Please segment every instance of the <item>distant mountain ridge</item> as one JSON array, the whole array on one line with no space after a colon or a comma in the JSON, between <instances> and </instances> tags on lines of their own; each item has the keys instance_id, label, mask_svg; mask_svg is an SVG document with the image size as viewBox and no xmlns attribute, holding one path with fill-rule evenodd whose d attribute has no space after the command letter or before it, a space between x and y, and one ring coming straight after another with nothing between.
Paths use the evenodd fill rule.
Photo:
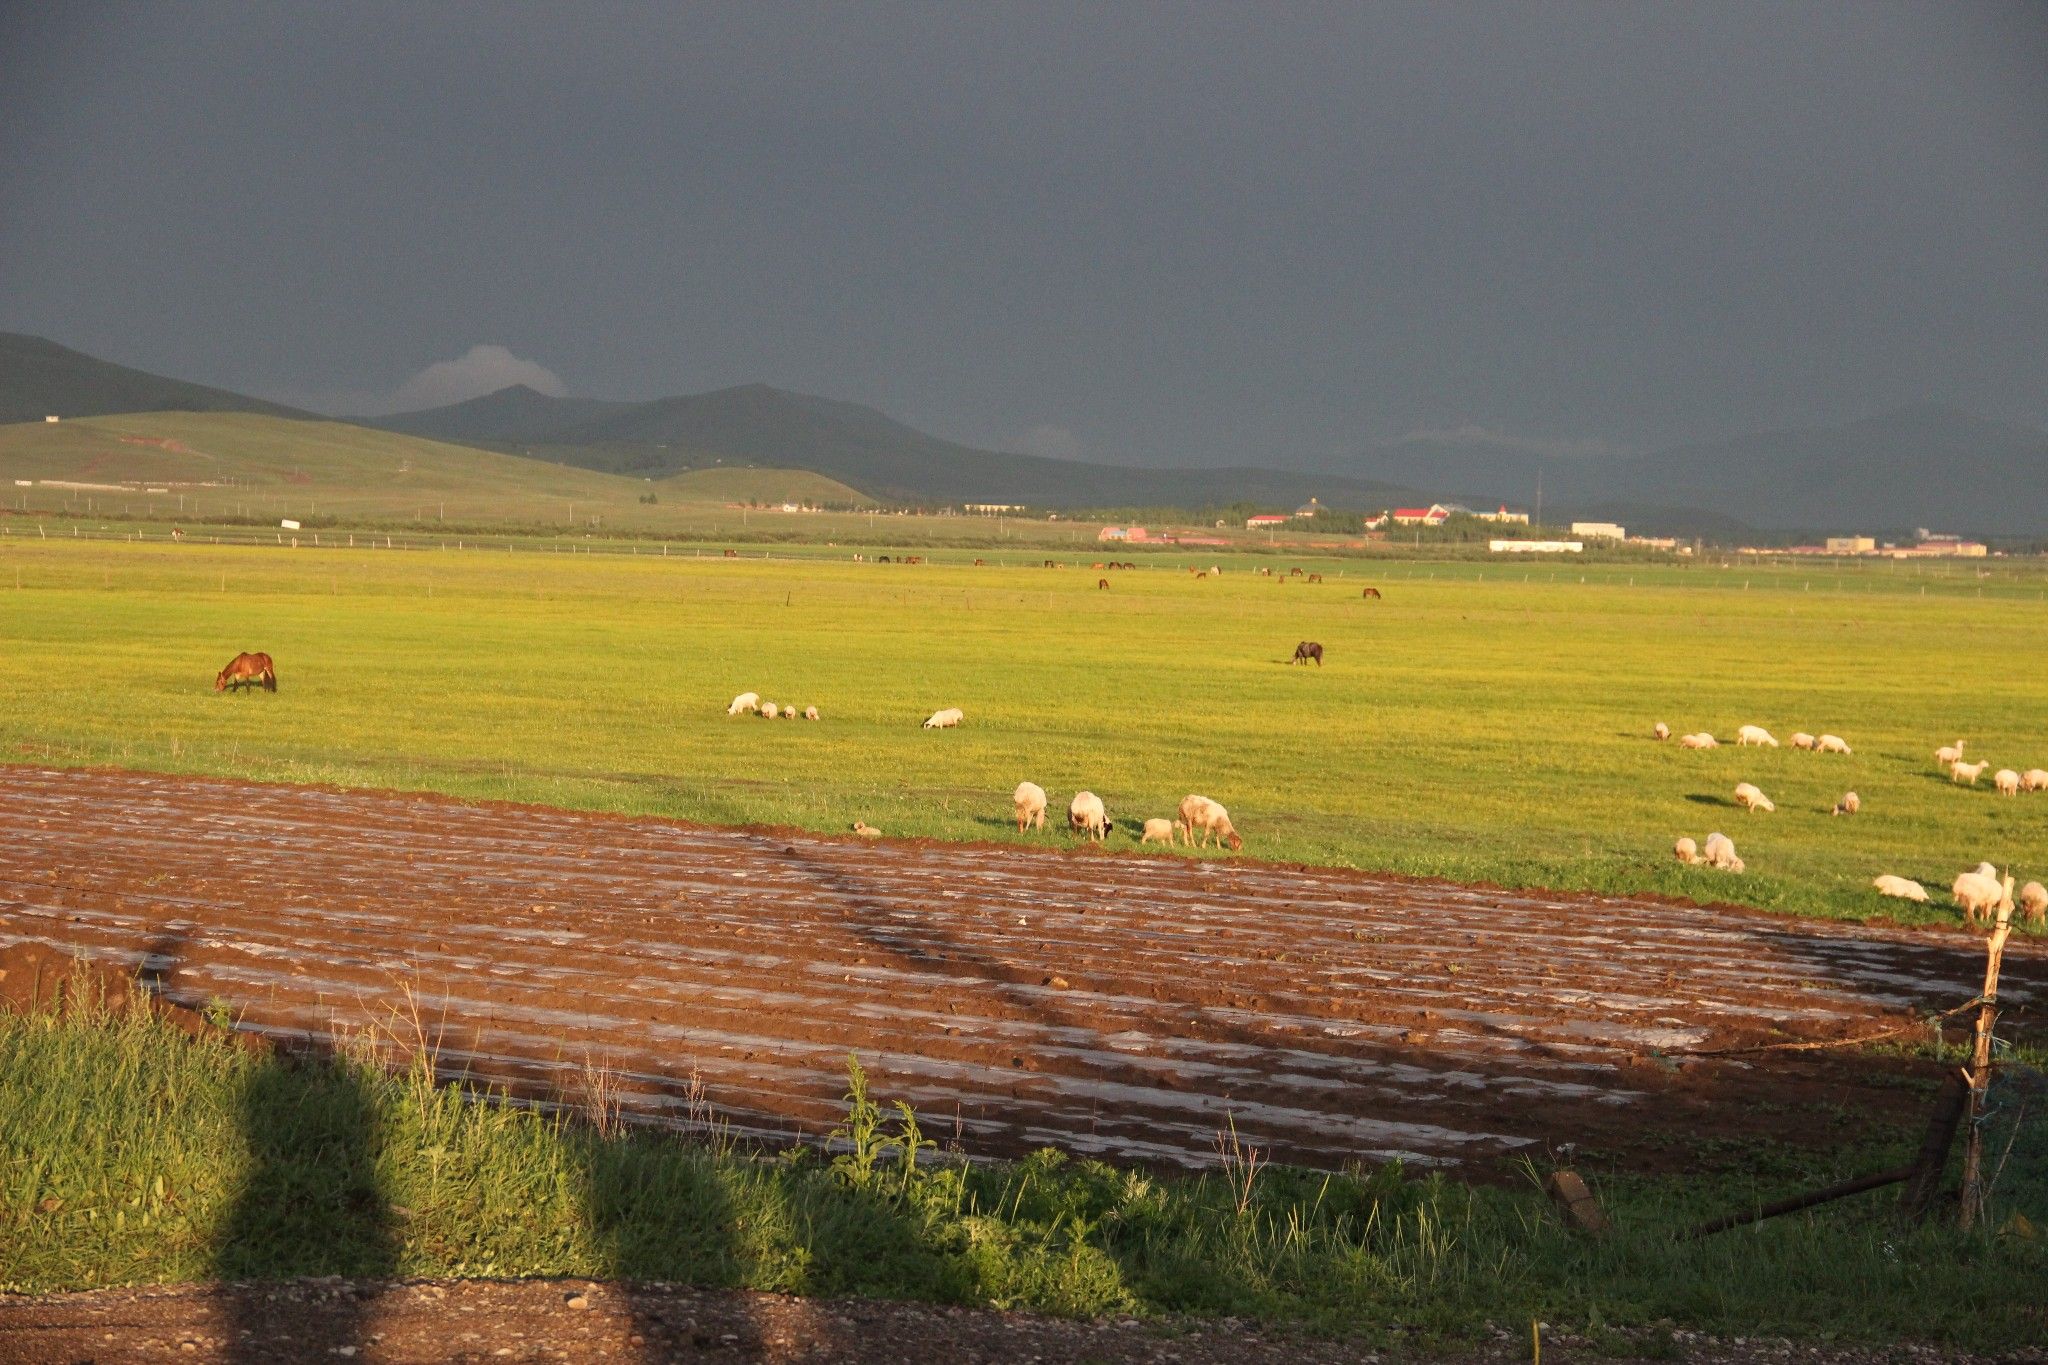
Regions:
<instances>
[{"instance_id":1,"label":"distant mountain ridge","mask_svg":"<svg viewBox=\"0 0 2048 1365\"><path fill-rule=\"evenodd\" d=\"M244 395L148 373L108 362L37 336L0 331L0 424L43 420L45 416L84 417L147 411L242 412L306 420L328 420L313 414Z\"/></svg>"},{"instance_id":2,"label":"distant mountain ridge","mask_svg":"<svg viewBox=\"0 0 2048 1365\"><path fill-rule=\"evenodd\" d=\"M1652 522L1686 508L1762 529L1823 529L1904 532L1920 526L1975 534L2048 535L2048 432L1985 419L1943 405L1915 405L1843 425L1764 432L1624 456L1538 456L1485 443L1430 437L1380 443L1334 466L1344 473L1426 488L1475 503L1503 499L1524 507L1533 502L1540 468L1546 515L1624 505L1648 510Z\"/></svg>"},{"instance_id":3,"label":"distant mountain ridge","mask_svg":"<svg viewBox=\"0 0 2048 1365\"><path fill-rule=\"evenodd\" d=\"M1330 505L1379 506L1404 491L1355 477L1258 468L1166 469L1117 466L979 449L931 436L864 405L753 384L704 393L633 403L550 397L520 385L450 406L362 421L388 430L470 443L612 472L660 477L716 461L807 468L852 485L874 496L926 503L988 502L1058 507L1197 507L1245 501L1297 505L1315 496Z\"/></svg>"}]
</instances>

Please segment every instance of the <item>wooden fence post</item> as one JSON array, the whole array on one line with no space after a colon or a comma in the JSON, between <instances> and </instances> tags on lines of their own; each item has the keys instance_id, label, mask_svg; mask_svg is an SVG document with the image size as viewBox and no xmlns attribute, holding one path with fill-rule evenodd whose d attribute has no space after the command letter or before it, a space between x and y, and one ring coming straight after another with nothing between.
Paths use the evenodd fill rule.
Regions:
<instances>
[{"instance_id":1,"label":"wooden fence post","mask_svg":"<svg viewBox=\"0 0 2048 1365\"><path fill-rule=\"evenodd\" d=\"M1981 1119L1990 1078L1992 1037L1997 1015L1997 989L2002 951L2010 931L2012 877L2004 878L2005 892L1987 947L1987 963L1970 1068L1959 1226L1967 1232L1983 1212Z\"/></svg>"}]
</instances>

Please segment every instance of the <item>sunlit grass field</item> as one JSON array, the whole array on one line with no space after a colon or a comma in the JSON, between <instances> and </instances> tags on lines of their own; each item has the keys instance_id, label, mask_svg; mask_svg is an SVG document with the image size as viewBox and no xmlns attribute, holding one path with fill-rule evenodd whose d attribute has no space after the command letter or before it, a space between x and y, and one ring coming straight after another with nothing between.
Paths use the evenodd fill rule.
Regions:
<instances>
[{"instance_id":1,"label":"sunlit grass field","mask_svg":"<svg viewBox=\"0 0 2048 1365\"><path fill-rule=\"evenodd\" d=\"M1096 791L1120 826L1108 848L1133 854L1135 824L1198 790L1227 804L1246 839L1245 856L1558 889L1653 892L1816 915L1953 922L1946 884L1981 858L2048 880L2048 798L1957 787L1933 768L1932 749L1959 738L1994 767L2048 767L2048 576L2019 563L1976 566L1311 563L1323 585L1257 576L1230 559L1222 576L1198 579L1166 563L1124 573L1007 565L739 559L489 551L329 551L44 541L0 538L0 744L7 759L413 789L702 820L844 830L858 817L890 834L1067 845L1064 832L1018 836L1009 825L1009 790L1027 777L1052 792L1056 817L1077 788ZM1852 757L1733 747L1740 724L1844 735ZM242 649L272 653L282 682L278 694L216 695L212 675ZM1675 864L1673 838L1731 833L1750 869L1736 876ZM824 713L818 724L726 716L729 698L743 691ZM1928 909L1878 898L1867 883L1886 871L1942 888ZM1727 747L1696 754L1648 738L1655 721L1718 734ZM1771 795L1777 814L1744 815L1729 798L1742 779ZM962 729L925 732L918 722L943 705L966 710ZM1299 639L1325 644L1325 668L1286 665ZM1830 805L1850 788L1864 800L1859 817L1830 818Z\"/></svg>"}]
</instances>

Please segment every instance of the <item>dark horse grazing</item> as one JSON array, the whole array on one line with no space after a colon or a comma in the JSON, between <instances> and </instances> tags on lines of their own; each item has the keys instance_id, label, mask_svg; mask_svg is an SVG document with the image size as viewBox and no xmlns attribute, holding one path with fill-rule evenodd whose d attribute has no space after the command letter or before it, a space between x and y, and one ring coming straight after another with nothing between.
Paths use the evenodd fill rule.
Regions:
<instances>
[{"instance_id":1,"label":"dark horse grazing","mask_svg":"<svg viewBox=\"0 0 2048 1365\"><path fill-rule=\"evenodd\" d=\"M1312 659L1319 668L1323 663L1323 647L1319 642L1303 641L1298 644L1290 664L1305 664Z\"/></svg>"},{"instance_id":2,"label":"dark horse grazing","mask_svg":"<svg viewBox=\"0 0 2048 1365\"><path fill-rule=\"evenodd\" d=\"M1368 586L1363 589L1361 598L1379 600L1382 595L1379 589Z\"/></svg>"},{"instance_id":3,"label":"dark horse grazing","mask_svg":"<svg viewBox=\"0 0 2048 1365\"><path fill-rule=\"evenodd\" d=\"M245 653L238 654L217 676L215 686L217 692L233 688L237 690L259 684L267 691L277 692L277 683L272 659L265 653Z\"/></svg>"}]
</instances>

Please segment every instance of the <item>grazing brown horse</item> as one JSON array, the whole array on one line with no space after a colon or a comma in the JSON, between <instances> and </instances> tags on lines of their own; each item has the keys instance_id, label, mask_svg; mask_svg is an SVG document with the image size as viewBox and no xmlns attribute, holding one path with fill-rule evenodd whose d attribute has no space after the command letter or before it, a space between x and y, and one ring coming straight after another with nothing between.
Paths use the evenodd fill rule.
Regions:
<instances>
[{"instance_id":1,"label":"grazing brown horse","mask_svg":"<svg viewBox=\"0 0 2048 1365\"><path fill-rule=\"evenodd\" d=\"M233 688L237 690L260 684L266 691L277 692L277 683L272 659L265 653L245 653L240 653L217 675L215 686L217 692Z\"/></svg>"},{"instance_id":2,"label":"grazing brown horse","mask_svg":"<svg viewBox=\"0 0 2048 1365\"><path fill-rule=\"evenodd\" d=\"M1323 582L1323 576L1319 573L1308 573L1306 581L1311 584L1319 584Z\"/></svg>"},{"instance_id":3,"label":"grazing brown horse","mask_svg":"<svg viewBox=\"0 0 2048 1365\"><path fill-rule=\"evenodd\" d=\"M1298 644L1290 664L1305 664L1312 659L1320 669L1323 661L1323 647L1319 642L1303 641Z\"/></svg>"},{"instance_id":4,"label":"grazing brown horse","mask_svg":"<svg viewBox=\"0 0 2048 1365\"><path fill-rule=\"evenodd\" d=\"M1379 600L1382 595L1379 589L1375 587L1364 587L1361 598Z\"/></svg>"}]
</instances>

